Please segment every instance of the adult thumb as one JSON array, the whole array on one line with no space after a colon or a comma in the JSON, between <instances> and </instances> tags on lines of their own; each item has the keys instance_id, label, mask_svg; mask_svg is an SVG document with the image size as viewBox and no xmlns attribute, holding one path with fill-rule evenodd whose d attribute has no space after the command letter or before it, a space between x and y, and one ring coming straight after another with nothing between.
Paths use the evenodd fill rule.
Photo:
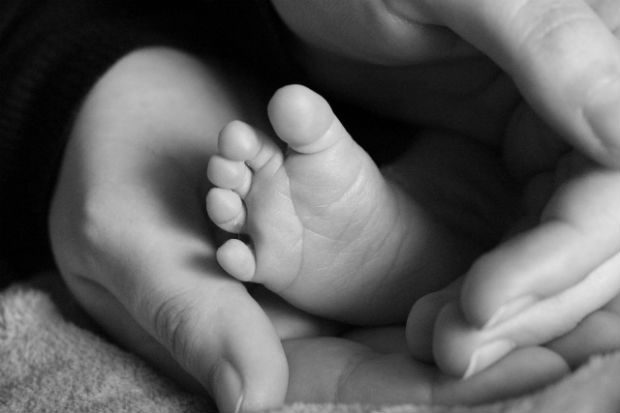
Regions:
<instances>
[{"instance_id":1,"label":"adult thumb","mask_svg":"<svg viewBox=\"0 0 620 413\"><path fill-rule=\"evenodd\" d=\"M605 7L620 10L620 2L601 2L591 5L582 0L564 0L560 2L553 0L478 0L466 1L456 0L416 1L393 0L394 7L404 16L424 14L429 21L448 27L489 56L511 76L526 99L542 117L573 145L595 160L609 166L620 167L620 49L618 41L597 13L598 3L605 3Z\"/></svg>"},{"instance_id":2,"label":"adult thumb","mask_svg":"<svg viewBox=\"0 0 620 413\"><path fill-rule=\"evenodd\" d=\"M136 271L126 278L122 290L103 288L99 283L84 279L72 282L72 289L91 314L115 337L128 348L155 363L159 368L188 383L188 374L205 388L215 401L220 412L256 411L279 407L284 402L288 383L288 367L281 343L270 321L242 284L223 275L215 265L188 267L177 266L173 269L162 260L157 268L147 265L131 266L147 273Z\"/></svg>"}]
</instances>

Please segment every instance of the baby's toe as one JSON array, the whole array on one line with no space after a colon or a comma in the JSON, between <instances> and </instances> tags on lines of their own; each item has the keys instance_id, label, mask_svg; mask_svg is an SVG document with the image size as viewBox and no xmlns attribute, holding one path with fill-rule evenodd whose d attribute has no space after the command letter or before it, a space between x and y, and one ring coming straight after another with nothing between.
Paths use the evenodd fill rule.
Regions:
<instances>
[{"instance_id":1,"label":"baby's toe","mask_svg":"<svg viewBox=\"0 0 620 413\"><path fill-rule=\"evenodd\" d=\"M207 170L207 177L212 184L220 188L232 190L239 194L242 198L246 196L251 184L252 177L250 170L244 162L238 161L233 161L223 157L216 155L210 158Z\"/></svg>"},{"instance_id":2,"label":"baby's toe","mask_svg":"<svg viewBox=\"0 0 620 413\"><path fill-rule=\"evenodd\" d=\"M218 249L216 254L217 260L220 265L228 274L237 279L244 282L251 281L254 276L256 268L256 262L253 253L248 245L237 239L230 239Z\"/></svg>"},{"instance_id":3,"label":"baby's toe","mask_svg":"<svg viewBox=\"0 0 620 413\"><path fill-rule=\"evenodd\" d=\"M220 154L224 157L234 161L246 161L254 158L260 150L261 144L257 131L252 127L244 122L235 120L227 124L220 132L218 140L218 149Z\"/></svg>"},{"instance_id":4,"label":"baby's toe","mask_svg":"<svg viewBox=\"0 0 620 413\"><path fill-rule=\"evenodd\" d=\"M213 223L223 230L232 233L240 233L246 221L246 211L239 195L231 190L219 188L212 188L208 193L206 198L207 212Z\"/></svg>"},{"instance_id":5,"label":"baby's toe","mask_svg":"<svg viewBox=\"0 0 620 413\"><path fill-rule=\"evenodd\" d=\"M240 121L235 121L228 124L220 133L218 144L218 148L222 156L232 161L242 161L254 172L264 169L269 170L269 166L279 168L282 163L282 152L273 140L260 131L245 123ZM244 183L249 186L248 182Z\"/></svg>"}]
</instances>

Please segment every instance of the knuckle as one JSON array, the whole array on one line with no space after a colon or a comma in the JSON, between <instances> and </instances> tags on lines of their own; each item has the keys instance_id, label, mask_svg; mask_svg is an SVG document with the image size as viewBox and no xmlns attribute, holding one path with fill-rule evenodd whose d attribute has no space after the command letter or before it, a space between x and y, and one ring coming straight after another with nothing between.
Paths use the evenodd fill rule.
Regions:
<instances>
[{"instance_id":1,"label":"knuckle","mask_svg":"<svg viewBox=\"0 0 620 413\"><path fill-rule=\"evenodd\" d=\"M144 242L139 239L140 227L135 225L126 225L123 210L119 203L105 191L94 191L81 200L65 221L58 244L62 246L62 256L58 256L56 260L66 263L73 272L77 272L88 278L95 278L104 275L106 279L114 279L120 276L123 268L129 268L128 263L135 263L145 254L139 254L139 250L145 250Z\"/></svg>"},{"instance_id":2,"label":"knuckle","mask_svg":"<svg viewBox=\"0 0 620 413\"><path fill-rule=\"evenodd\" d=\"M195 314L190 309L193 307L187 303L187 298L185 294L178 294L167 298L154 306L152 313L151 324L153 328L155 336L166 346L178 362L185 366L191 367L192 363L192 356L196 347L196 343L197 339L195 333L198 329L199 322Z\"/></svg>"},{"instance_id":3,"label":"knuckle","mask_svg":"<svg viewBox=\"0 0 620 413\"><path fill-rule=\"evenodd\" d=\"M497 250L492 250L483 254L477 259L475 260L467 274L465 282L467 291L469 294L480 295L479 289L486 287L488 283L492 283L500 278L493 275L498 274L505 274L513 269L511 268L507 268L503 263L502 257Z\"/></svg>"},{"instance_id":4,"label":"knuckle","mask_svg":"<svg viewBox=\"0 0 620 413\"><path fill-rule=\"evenodd\" d=\"M579 7L562 2L557 2L553 5L545 5L546 9L542 10L531 4L531 0L516 12L515 19L518 23L517 27L521 35L520 45L524 48L531 48L538 54L561 53L567 48L575 48L573 33L581 32L580 28L584 28L595 24L595 20L583 7Z\"/></svg>"},{"instance_id":5,"label":"knuckle","mask_svg":"<svg viewBox=\"0 0 620 413\"><path fill-rule=\"evenodd\" d=\"M105 246L111 244L114 238L112 234L118 227L118 214L110 213L116 209L110 207L109 197L104 194L93 194L84 200L82 208L78 216L80 239L81 242L85 242L89 245L98 246Z\"/></svg>"},{"instance_id":6,"label":"knuckle","mask_svg":"<svg viewBox=\"0 0 620 413\"><path fill-rule=\"evenodd\" d=\"M60 203L63 206L54 206L50 220L50 233L52 246L57 263L63 274L80 274L87 275L93 273L101 264L101 252L106 250L105 246L112 245L112 237L108 234L110 226L101 206L97 206L98 202L84 199L74 199Z\"/></svg>"}]
</instances>

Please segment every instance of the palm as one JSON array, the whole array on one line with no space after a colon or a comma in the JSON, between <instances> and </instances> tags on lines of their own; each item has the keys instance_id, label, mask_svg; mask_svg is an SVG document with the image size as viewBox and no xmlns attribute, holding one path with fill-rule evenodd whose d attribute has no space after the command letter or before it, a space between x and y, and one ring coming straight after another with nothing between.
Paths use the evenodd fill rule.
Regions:
<instances>
[{"instance_id":1,"label":"palm","mask_svg":"<svg viewBox=\"0 0 620 413\"><path fill-rule=\"evenodd\" d=\"M403 327L367 328L347 331L339 335L334 324L313 318L299 311L266 290L256 290L254 296L272 321L283 341L290 372L287 400L297 402L394 404L403 403L430 404L475 404L493 401L526 393L559 378L566 373L566 365L558 356L547 350L539 348L525 350L515 354L494 368L472 380L464 381L444 375L434 366L415 361L407 352Z\"/></svg>"}]
</instances>

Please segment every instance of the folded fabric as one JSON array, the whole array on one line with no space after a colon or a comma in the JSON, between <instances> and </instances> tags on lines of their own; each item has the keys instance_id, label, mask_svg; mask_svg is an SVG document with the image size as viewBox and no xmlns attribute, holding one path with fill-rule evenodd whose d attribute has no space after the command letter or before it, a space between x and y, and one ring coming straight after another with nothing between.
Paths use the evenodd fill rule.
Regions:
<instances>
[{"instance_id":1,"label":"folded fabric","mask_svg":"<svg viewBox=\"0 0 620 413\"><path fill-rule=\"evenodd\" d=\"M57 276L46 275L31 283L14 285L0 293L0 412L77 412L86 413L117 412L187 412L215 413L216 409L211 401L206 398L186 393L134 355L127 353L92 330L88 321L72 299ZM312 404L291 404L271 413L530 413L584 412L593 413L620 412L620 353L595 358L587 365L557 384L534 394L517 399L476 407L455 407L410 405L388 406Z\"/></svg>"}]
</instances>

